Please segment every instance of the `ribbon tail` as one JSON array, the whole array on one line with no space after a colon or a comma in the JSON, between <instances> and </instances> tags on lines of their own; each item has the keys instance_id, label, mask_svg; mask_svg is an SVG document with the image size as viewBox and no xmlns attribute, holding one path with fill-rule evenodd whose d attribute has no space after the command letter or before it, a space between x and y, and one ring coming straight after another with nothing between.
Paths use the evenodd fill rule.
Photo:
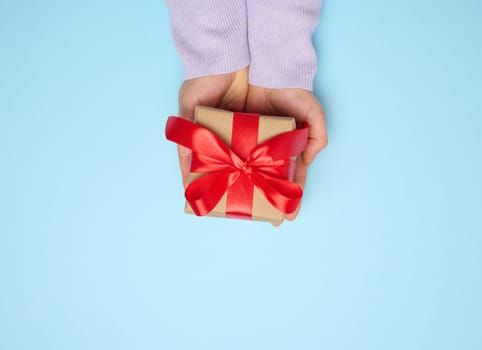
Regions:
<instances>
[{"instance_id":1,"label":"ribbon tail","mask_svg":"<svg viewBox=\"0 0 482 350\"><path fill-rule=\"evenodd\" d=\"M188 185L185 191L185 198L197 216L202 216L206 215L213 210L224 194L226 190L235 180L232 172L225 171L205 175L195 180Z\"/></svg>"},{"instance_id":2,"label":"ribbon tail","mask_svg":"<svg viewBox=\"0 0 482 350\"><path fill-rule=\"evenodd\" d=\"M289 214L295 212L299 205L304 191L295 183L285 180L269 176L263 176L253 173L252 176L252 180L254 184L271 204L280 211L286 214Z\"/></svg>"},{"instance_id":3,"label":"ribbon tail","mask_svg":"<svg viewBox=\"0 0 482 350\"><path fill-rule=\"evenodd\" d=\"M305 149L308 141L308 127L294 130L280 134L271 138L260 144L250 153L249 160L251 165L258 166L268 165L266 164L274 163L275 167L277 161L285 160L298 155Z\"/></svg>"}]
</instances>

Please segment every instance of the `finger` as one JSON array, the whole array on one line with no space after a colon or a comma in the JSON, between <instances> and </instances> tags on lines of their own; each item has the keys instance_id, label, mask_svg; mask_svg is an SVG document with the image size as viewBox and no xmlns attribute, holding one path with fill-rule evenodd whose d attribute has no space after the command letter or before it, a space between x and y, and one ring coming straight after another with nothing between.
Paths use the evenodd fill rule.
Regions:
<instances>
[{"instance_id":1,"label":"finger","mask_svg":"<svg viewBox=\"0 0 482 350\"><path fill-rule=\"evenodd\" d=\"M183 187L186 188L188 184L188 175L190 170L191 156L191 152L188 148L181 146L178 145L177 149L178 149L179 164L181 170Z\"/></svg>"},{"instance_id":2,"label":"finger","mask_svg":"<svg viewBox=\"0 0 482 350\"><path fill-rule=\"evenodd\" d=\"M280 221L278 222L271 222L272 226L275 227L279 227L283 222L284 221Z\"/></svg>"},{"instance_id":3,"label":"finger","mask_svg":"<svg viewBox=\"0 0 482 350\"><path fill-rule=\"evenodd\" d=\"M196 105L200 103L198 97L190 93L190 88L195 81L193 80L189 80L185 81L179 92L179 115L184 118L191 120L195 119L194 118L194 110ZM188 148L178 145L177 149L180 169L181 170L182 180L183 187L186 188L188 184L188 175L190 170L191 160L191 152Z\"/></svg>"},{"instance_id":4,"label":"finger","mask_svg":"<svg viewBox=\"0 0 482 350\"><path fill-rule=\"evenodd\" d=\"M294 177L293 181L299 186L303 189L304 189L306 182L308 166L303 161L302 157L298 157L296 163L296 165ZM299 212L301 205L301 201L298 207L295 212L286 215L286 218L290 221L294 220L297 216Z\"/></svg>"},{"instance_id":5,"label":"finger","mask_svg":"<svg viewBox=\"0 0 482 350\"><path fill-rule=\"evenodd\" d=\"M191 120L195 119L194 118L194 114L195 106L199 104L199 100L195 97L187 96L181 92L180 91L179 102L179 115L184 118Z\"/></svg>"},{"instance_id":6,"label":"finger","mask_svg":"<svg viewBox=\"0 0 482 350\"><path fill-rule=\"evenodd\" d=\"M222 94L222 91L215 90L211 88L213 77L205 77L201 78L196 78L185 81L181 87L179 94L179 115L190 120L194 119L195 108L197 105L212 106L216 106L221 98Z\"/></svg>"},{"instance_id":7,"label":"finger","mask_svg":"<svg viewBox=\"0 0 482 350\"><path fill-rule=\"evenodd\" d=\"M309 127L309 137L306 149L303 153L303 158L305 165L310 165L314 160L316 156L322 149L326 147L328 142L325 118L325 114L321 106L322 105L317 104L311 109L306 118L306 122L308 123Z\"/></svg>"},{"instance_id":8,"label":"finger","mask_svg":"<svg viewBox=\"0 0 482 350\"><path fill-rule=\"evenodd\" d=\"M323 109L315 95L307 90L297 89L276 89L271 92L270 98L275 109L280 115L285 115L294 117L298 124L302 124L307 123L309 127L309 138L307 146L303 154L303 159L306 165L311 164L316 156L327 144L327 138L325 116Z\"/></svg>"}]
</instances>

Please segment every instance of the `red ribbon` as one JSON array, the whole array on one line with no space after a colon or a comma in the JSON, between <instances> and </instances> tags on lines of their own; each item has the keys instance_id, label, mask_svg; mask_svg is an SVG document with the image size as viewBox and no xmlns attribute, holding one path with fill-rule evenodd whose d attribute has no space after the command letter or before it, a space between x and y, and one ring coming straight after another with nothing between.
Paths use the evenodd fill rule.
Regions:
<instances>
[{"instance_id":1,"label":"red ribbon","mask_svg":"<svg viewBox=\"0 0 482 350\"><path fill-rule=\"evenodd\" d=\"M197 216L208 215L227 191L226 216L234 217L251 218L252 203L254 186L258 189L271 204L280 211L287 214L294 212L300 203L303 191L299 186L292 182L287 180L293 162L291 158L301 153L306 147L308 136L308 131L306 127L277 135L258 145L257 140L259 115L250 114L234 113L232 142L231 149L215 134L208 129L182 118L172 116L168 118L165 131L167 139L188 148L193 150L191 172L204 173L204 175L190 183L185 192L186 199Z\"/></svg>"}]
</instances>

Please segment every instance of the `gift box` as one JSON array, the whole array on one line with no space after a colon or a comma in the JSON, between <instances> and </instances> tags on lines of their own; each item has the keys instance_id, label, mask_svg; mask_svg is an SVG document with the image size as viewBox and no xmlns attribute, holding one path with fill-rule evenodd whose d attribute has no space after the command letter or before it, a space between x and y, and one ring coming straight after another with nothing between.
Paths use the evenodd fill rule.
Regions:
<instances>
[{"instance_id":1,"label":"gift box","mask_svg":"<svg viewBox=\"0 0 482 350\"><path fill-rule=\"evenodd\" d=\"M302 197L302 189L292 182L296 156L304 150L308 137L306 128L297 129L294 118L232 112L198 105L195 109L194 123L180 117L169 117L166 126L166 138L192 150L191 171L189 175L189 184L185 191L186 203L185 211L196 215L247 219L277 223L281 222L287 214L295 211Z\"/></svg>"}]
</instances>

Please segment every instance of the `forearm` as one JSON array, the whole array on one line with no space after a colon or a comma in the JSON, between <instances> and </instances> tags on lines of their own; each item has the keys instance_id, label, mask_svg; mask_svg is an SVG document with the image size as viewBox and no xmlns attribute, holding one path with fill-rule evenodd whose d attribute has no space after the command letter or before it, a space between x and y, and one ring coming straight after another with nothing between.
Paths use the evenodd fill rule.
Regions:
<instances>
[{"instance_id":1,"label":"forearm","mask_svg":"<svg viewBox=\"0 0 482 350\"><path fill-rule=\"evenodd\" d=\"M170 14L174 43L183 64L185 79L189 79L201 76L230 73L250 64L247 36L246 0L166 0Z\"/></svg>"},{"instance_id":2,"label":"forearm","mask_svg":"<svg viewBox=\"0 0 482 350\"><path fill-rule=\"evenodd\" d=\"M268 88L300 88L312 91L313 81L317 67L317 58L311 39L314 30L318 22L321 5L321 0L247 0L248 16L248 34L251 59L250 72L250 84Z\"/></svg>"}]
</instances>

